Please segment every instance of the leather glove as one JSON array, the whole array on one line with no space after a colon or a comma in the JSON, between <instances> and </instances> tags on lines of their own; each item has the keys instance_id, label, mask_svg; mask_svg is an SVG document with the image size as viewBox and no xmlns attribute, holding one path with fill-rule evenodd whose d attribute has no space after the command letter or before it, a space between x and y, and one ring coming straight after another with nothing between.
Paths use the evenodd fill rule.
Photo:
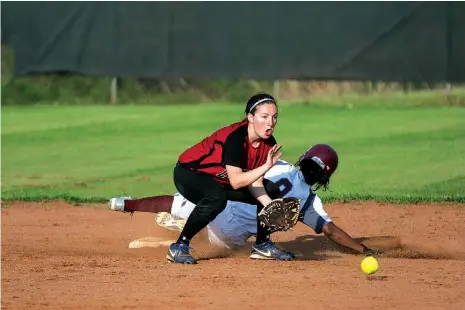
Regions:
<instances>
[{"instance_id":1,"label":"leather glove","mask_svg":"<svg viewBox=\"0 0 465 310\"><path fill-rule=\"evenodd\" d=\"M294 198L282 198L278 199L275 199L262 209L258 216L261 225L268 228L271 233L277 231L286 231L296 225L299 217L300 203L298 199Z\"/></svg>"}]
</instances>

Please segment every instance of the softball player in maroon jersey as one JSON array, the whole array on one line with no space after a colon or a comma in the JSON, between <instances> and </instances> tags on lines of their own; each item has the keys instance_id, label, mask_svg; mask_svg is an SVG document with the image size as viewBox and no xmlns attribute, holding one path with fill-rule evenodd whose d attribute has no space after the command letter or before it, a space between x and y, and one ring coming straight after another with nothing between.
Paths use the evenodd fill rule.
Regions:
<instances>
[{"instance_id":1,"label":"softball player in maroon jersey","mask_svg":"<svg viewBox=\"0 0 465 310\"><path fill-rule=\"evenodd\" d=\"M253 96L248 100L245 111L247 115L242 121L223 127L182 153L174 170L174 182L177 189L184 197L196 205L189 217L176 243L171 244L166 258L171 262L184 263L197 263L190 253L189 241L212 221L225 209L228 200L253 202L259 206L258 210L272 201L263 182L263 175L268 172L282 155L278 152L281 147L272 135L276 125L278 117L277 102L270 94L258 94ZM257 223L257 235L254 247L265 243L269 245L271 251L284 252L270 243L268 229ZM293 258L289 252L289 259Z\"/></svg>"}]
</instances>

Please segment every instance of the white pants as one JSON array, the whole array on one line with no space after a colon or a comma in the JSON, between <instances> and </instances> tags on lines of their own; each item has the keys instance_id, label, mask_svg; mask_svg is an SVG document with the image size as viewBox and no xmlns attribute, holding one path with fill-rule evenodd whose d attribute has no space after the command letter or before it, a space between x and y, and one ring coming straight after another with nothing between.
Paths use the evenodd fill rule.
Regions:
<instances>
[{"instance_id":1,"label":"white pants","mask_svg":"<svg viewBox=\"0 0 465 310\"><path fill-rule=\"evenodd\" d=\"M226 208L211 222L207 225L209 239L211 243L224 248L238 248L243 246L252 235L256 234L257 225L256 220L256 206L235 202L228 202ZM174 194L174 200L172 206L171 214L179 218L187 219L195 206L178 193Z\"/></svg>"}]
</instances>

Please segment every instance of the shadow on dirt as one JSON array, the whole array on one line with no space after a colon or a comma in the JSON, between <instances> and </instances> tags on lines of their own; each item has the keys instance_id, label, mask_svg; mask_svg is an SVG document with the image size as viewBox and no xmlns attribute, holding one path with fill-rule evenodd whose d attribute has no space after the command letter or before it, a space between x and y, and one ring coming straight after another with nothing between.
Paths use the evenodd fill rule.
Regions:
<instances>
[{"instance_id":1,"label":"shadow on dirt","mask_svg":"<svg viewBox=\"0 0 465 310\"><path fill-rule=\"evenodd\" d=\"M368 237L353 238L359 242L364 243L367 247L383 251L382 257L412 259L465 260L465 254L455 247L451 248L443 244L419 244L403 242L399 236L374 236ZM297 254L301 253L300 259L319 260L329 258L328 252L336 252L346 254L359 254L356 252L338 245L330 240L326 236L320 235L305 235L299 237L292 241L281 243L282 247L289 251Z\"/></svg>"},{"instance_id":2,"label":"shadow on dirt","mask_svg":"<svg viewBox=\"0 0 465 310\"><path fill-rule=\"evenodd\" d=\"M465 260L465 254L461 253L455 248L447 248L443 245L404 243L399 236L374 236L370 237L365 237L353 238L359 242L364 243L367 247L380 250L384 253L379 257L392 258L415 259L461 260ZM287 251L294 253L297 260L313 260L320 261L338 257L337 253L346 254L361 255L354 251L343 247L333 242L323 235L302 235L293 240L282 242L276 242L276 245ZM243 248L237 250L223 249L216 248L212 245L203 244L200 248L199 260L204 260L234 257L249 257L251 246L253 241L249 241Z\"/></svg>"}]
</instances>

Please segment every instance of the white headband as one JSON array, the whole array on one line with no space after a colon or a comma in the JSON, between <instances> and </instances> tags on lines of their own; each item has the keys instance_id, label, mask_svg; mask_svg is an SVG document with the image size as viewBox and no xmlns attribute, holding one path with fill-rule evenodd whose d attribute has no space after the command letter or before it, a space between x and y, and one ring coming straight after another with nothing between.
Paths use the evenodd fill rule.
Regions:
<instances>
[{"instance_id":1,"label":"white headband","mask_svg":"<svg viewBox=\"0 0 465 310\"><path fill-rule=\"evenodd\" d=\"M272 102L272 103L276 104L276 102L271 98L265 98L263 99L262 99L253 104L249 110L248 113L252 113L251 112L255 107L261 103L268 101Z\"/></svg>"}]
</instances>

